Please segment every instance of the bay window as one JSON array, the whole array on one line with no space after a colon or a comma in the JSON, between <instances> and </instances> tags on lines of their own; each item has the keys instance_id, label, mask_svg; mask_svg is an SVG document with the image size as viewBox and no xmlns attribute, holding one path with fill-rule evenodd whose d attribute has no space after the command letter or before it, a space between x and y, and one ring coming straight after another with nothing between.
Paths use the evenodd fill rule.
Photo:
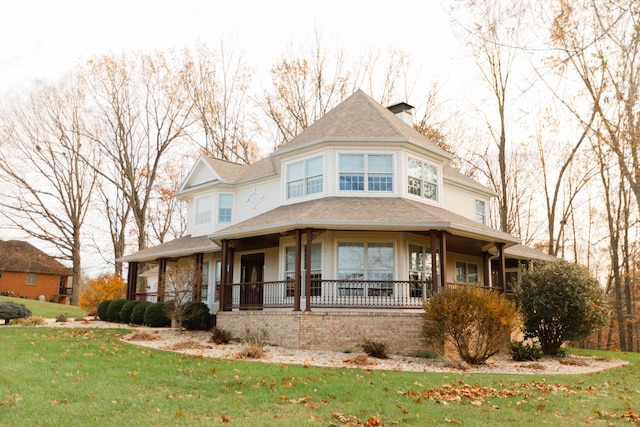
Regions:
<instances>
[{"instance_id":1,"label":"bay window","mask_svg":"<svg viewBox=\"0 0 640 427\"><path fill-rule=\"evenodd\" d=\"M296 198L323 192L323 157L319 156L313 158L288 164L286 167L286 187L287 199Z\"/></svg>"},{"instance_id":2,"label":"bay window","mask_svg":"<svg viewBox=\"0 0 640 427\"><path fill-rule=\"evenodd\" d=\"M408 193L414 195L434 201L439 201L439 193L438 189L439 185L439 171L438 166L412 158L408 158Z\"/></svg>"}]
</instances>

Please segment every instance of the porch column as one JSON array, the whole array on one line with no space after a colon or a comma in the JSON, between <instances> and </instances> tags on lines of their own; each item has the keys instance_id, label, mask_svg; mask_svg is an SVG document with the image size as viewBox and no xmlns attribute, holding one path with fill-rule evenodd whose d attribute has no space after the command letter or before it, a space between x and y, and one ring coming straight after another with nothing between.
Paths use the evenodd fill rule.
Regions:
<instances>
[{"instance_id":1,"label":"porch column","mask_svg":"<svg viewBox=\"0 0 640 427\"><path fill-rule=\"evenodd\" d=\"M484 287L488 288L492 284L490 283L491 273L491 266L490 255L488 251L487 252L483 252L483 275Z\"/></svg>"},{"instance_id":2,"label":"porch column","mask_svg":"<svg viewBox=\"0 0 640 427\"><path fill-rule=\"evenodd\" d=\"M157 302L164 302L165 285L166 277L167 259L162 257L159 261L158 283L157 296Z\"/></svg>"},{"instance_id":3,"label":"porch column","mask_svg":"<svg viewBox=\"0 0 640 427\"><path fill-rule=\"evenodd\" d=\"M203 281L202 272L203 265L204 255L203 253L198 253L194 255L194 260L195 268L194 277L193 296L192 301L201 301L202 297L202 285Z\"/></svg>"},{"instance_id":4,"label":"porch column","mask_svg":"<svg viewBox=\"0 0 640 427\"><path fill-rule=\"evenodd\" d=\"M305 311L311 311L311 261L311 252L312 241L313 237L311 229L306 229L306 243L305 264L306 268L305 275L305 296L306 300L305 305Z\"/></svg>"},{"instance_id":5,"label":"porch column","mask_svg":"<svg viewBox=\"0 0 640 427\"><path fill-rule=\"evenodd\" d=\"M228 244L226 239L221 242L221 262L220 285L219 299L220 303L220 310L223 311L225 310L225 301L226 303L225 295L226 291L225 286L227 283L227 250Z\"/></svg>"},{"instance_id":6,"label":"porch column","mask_svg":"<svg viewBox=\"0 0 640 427\"><path fill-rule=\"evenodd\" d=\"M138 275L138 262L130 262L128 266L127 289L126 296L127 300L134 300L136 295Z\"/></svg>"},{"instance_id":7,"label":"porch column","mask_svg":"<svg viewBox=\"0 0 640 427\"><path fill-rule=\"evenodd\" d=\"M431 262L432 282L431 286L432 290L432 294L438 293L438 277L437 270L438 272L437 251L437 231L433 230L430 232L431 244Z\"/></svg>"},{"instance_id":8,"label":"porch column","mask_svg":"<svg viewBox=\"0 0 640 427\"><path fill-rule=\"evenodd\" d=\"M496 245L498 252L498 282L499 288L503 291L501 292L506 294L506 270L504 254L504 243L497 243Z\"/></svg>"},{"instance_id":9,"label":"porch column","mask_svg":"<svg viewBox=\"0 0 640 427\"><path fill-rule=\"evenodd\" d=\"M446 272L447 258L446 235L447 235L445 231L440 231L440 271L442 287L445 288L447 284L447 270Z\"/></svg>"},{"instance_id":10,"label":"porch column","mask_svg":"<svg viewBox=\"0 0 640 427\"><path fill-rule=\"evenodd\" d=\"M297 229L295 232L295 261L294 284L294 311L300 311L301 309L300 303L301 295L301 275L302 247L301 230Z\"/></svg>"}]
</instances>

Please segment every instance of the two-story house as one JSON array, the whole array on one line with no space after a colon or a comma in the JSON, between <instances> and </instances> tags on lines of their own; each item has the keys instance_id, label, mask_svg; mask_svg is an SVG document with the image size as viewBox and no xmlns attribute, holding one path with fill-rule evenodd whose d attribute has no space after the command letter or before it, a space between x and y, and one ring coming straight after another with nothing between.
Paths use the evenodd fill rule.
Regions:
<instances>
[{"instance_id":1,"label":"two-story house","mask_svg":"<svg viewBox=\"0 0 640 427\"><path fill-rule=\"evenodd\" d=\"M404 352L419 350L423 300L444 287L459 284L474 284L507 293L509 286L508 278L517 273L520 262L547 256L518 244L520 239L487 226L488 201L497 194L451 167L452 156L413 128L411 107L403 103L386 109L363 92L358 91L270 156L248 166L201 156L183 183L179 196L188 202L188 236L121 258L129 263L128 298L166 298L168 272L183 265L201 274L193 288L193 296L206 302L216 315L217 325L239 335L248 330L266 329L272 342L293 347L342 350L355 347L364 338L386 341L391 351ZM150 292L137 283L139 263L158 265L157 292Z\"/></svg>"}]
</instances>

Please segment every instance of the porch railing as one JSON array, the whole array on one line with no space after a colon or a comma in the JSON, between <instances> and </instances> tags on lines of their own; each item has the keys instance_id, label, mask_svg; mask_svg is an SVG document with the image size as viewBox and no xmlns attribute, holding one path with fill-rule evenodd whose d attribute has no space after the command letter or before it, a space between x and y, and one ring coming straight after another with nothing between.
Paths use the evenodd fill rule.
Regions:
<instances>
[{"instance_id":1,"label":"porch railing","mask_svg":"<svg viewBox=\"0 0 640 427\"><path fill-rule=\"evenodd\" d=\"M341 280L311 280L311 287L310 308L352 308L356 309L413 308L421 308L424 300L431 295L431 283L419 281ZM256 282L237 284L229 284L224 286L225 300L222 305L222 310L251 309L285 309L294 307L294 283L291 279L282 281ZM304 283L301 290L301 302L300 306L303 311L306 307L306 291Z\"/></svg>"}]
</instances>

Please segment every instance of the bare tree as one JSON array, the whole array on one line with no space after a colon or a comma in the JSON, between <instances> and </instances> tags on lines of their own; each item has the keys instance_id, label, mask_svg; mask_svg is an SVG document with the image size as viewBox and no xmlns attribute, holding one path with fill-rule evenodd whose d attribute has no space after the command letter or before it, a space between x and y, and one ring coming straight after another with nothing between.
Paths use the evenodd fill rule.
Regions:
<instances>
[{"instance_id":1,"label":"bare tree","mask_svg":"<svg viewBox=\"0 0 640 427\"><path fill-rule=\"evenodd\" d=\"M495 120L492 114L485 114L485 120L497 150L497 159L498 167L497 180L492 180L498 193L500 229L506 232L513 232L514 224L510 220L509 189L510 185L507 161L509 140L507 135L508 121L508 111L510 104L509 94L514 62L517 55L519 43L518 39L522 29L522 20L526 15L523 1L505 2L498 0L467 0L460 5L462 11L472 16L470 23L462 20L457 21L462 29L462 36L475 60L483 80L490 92L494 106Z\"/></svg>"},{"instance_id":2,"label":"bare tree","mask_svg":"<svg viewBox=\"0 0 640 427\"><path fill-rule=\"evenodd\" d=\"M348 62L348 55L342 47L332 50L327 47L320 34L316 33L314 41L305 47L297 48L292 45L279 62L271 70L272 88L264 93L263 100L258 103L269 119L276 148L283 145L320 118L359 88L367 90L372 97L384 105L389 103L391 99L400 97L402 101L406 100L412 86L409 77L410 56L400 51L392 51L385 55L376 50L368 50L352 63Z\"/></svg>"},{"instance_id":3,"label":"bare tree","mask_svg":"<svg viewBox=\"0 0 640 427\"><path fill-rule=\"evenodd\" d=\"M231 49L227 50L221 40L219 53L202 44L198 45L193 51L184 49L183 56L186 89L193 103L193 116L203 135L202 139L199 131L193 137L203 153L220 159L247 164L255 160L260 152L257 145L252 139L249 130L255 120L252 116L254 107L247 93L253 74L249 67L245 65L243 57Z\"/></svg>"},{"instance_id":4,"label":"bare tree","mask_svg":"<svg viewBox=\"0 0 640 427\"><path fill-rule=\"evenodd\" d=\"M85 125L83 117L84 99L81 81L76 76L70 75L55 86L41 87L33 91L12 111L3 113L0 131L7 145L0 153L0 172L6 184L10 186L2 197L0 214L17 228L29 235L54 245L60 253L62 259L70 261L73 269L73 283L72 304L77 305L79 301L81 278L82 232L97 175L89 163L95 159L89 140L83 137Z\"/></svg>"},{"instance_id":5,"label":"bare tree","mask_svg":"<svg viewBox=\"0 0 640 427\"><path fill-rule=\"evenodd\" d=\"M89 92L94 108L95 127L90 132L90 137L101 149L103 159L98 170L103 178L118 190L131 209L131 214L136 227L138 250L147 246L148 209L154 186L166 157L176 142L188 136L188 128L195 121L192 117L193 102L184 89L183 72L167 55L161 53L133 55L103 56L89 62L86 69L90 81Z\"/></svg>"}]
</instances>

